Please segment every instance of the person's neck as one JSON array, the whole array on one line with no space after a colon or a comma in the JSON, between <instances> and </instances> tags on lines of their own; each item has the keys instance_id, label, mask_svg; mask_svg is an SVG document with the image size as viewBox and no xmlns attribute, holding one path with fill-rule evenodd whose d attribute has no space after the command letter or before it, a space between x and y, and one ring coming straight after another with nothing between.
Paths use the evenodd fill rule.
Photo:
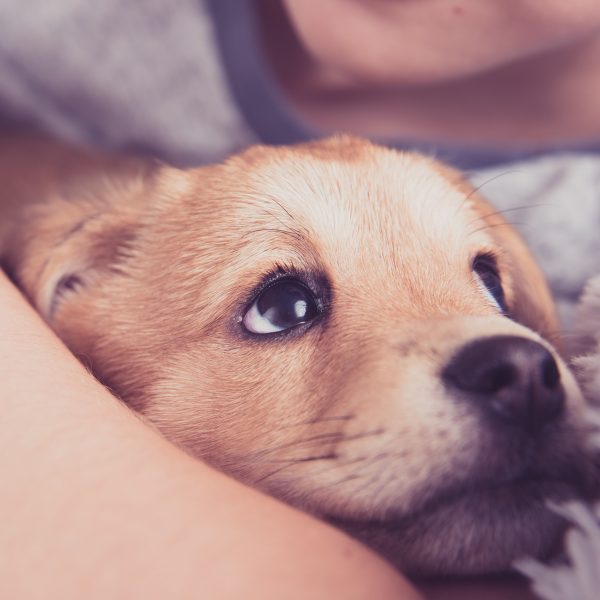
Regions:
<instances>
[{"instance_id":1,"label":"person's neck","mask_svg":"<svg viewBox=\"0 0 600 600\"><path fill-rule=\"evenodd\" d=\"M375 137L396 138L510 148L577 144L600 140L600 36L580 44L535 57L471 78L427 86L378 89L369 86L353 85L311 63L290 30L283 27L264 41L274 73L292 105L308 123L326 132L343 131Z\"/></svg>"}]
</instances>

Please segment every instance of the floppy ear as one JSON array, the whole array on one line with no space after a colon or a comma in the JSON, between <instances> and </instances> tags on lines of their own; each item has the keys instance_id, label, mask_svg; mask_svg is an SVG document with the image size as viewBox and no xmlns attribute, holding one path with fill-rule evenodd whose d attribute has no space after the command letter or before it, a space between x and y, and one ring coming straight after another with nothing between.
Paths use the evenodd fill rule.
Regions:
<instances>
[{"instance_id":1,"label":"floppy ear","mask_svg":"<svg viewBox=\"0 0 600 600\"><path fill-rule=\"evenodd\" d=\"M524 241L515 229L505 221L499 212L478 195L460 173L447 166L442 166L440 170L452 183L472 201L485 223L489 225L488 233L504 251L504 262L510 273L510 286L511 314L516 321L535 331L559 348L558 338L559 322L554 302L544 275Z\"/></svg>"},{"instance_id":2,"label":"floppy ear","mask_svg":"<svg viewBox=\"0 0 600 600\"><path fill-rule=\"evenodd\" d=\"M511 313L515 320L535 331L556 346L560 327L554 302L546 280L537 262L521 237L513 227L506 223L502 217L487 203L480 201L482 208L483 217L490 226L489 233L504 251L505 262L510 272Z\"/></svg>"},{"instance_id":3,"label":"floppy ear","mask_svg":"<svg viewBox=\"0 0 600 600\"><path fill-rule=\"evenodd\" d=\"M147 188L158 169L153 162L135 157L99 153L57 142L35 134L2 130L0 137L0 263L46 319L51 320L62 301L116 266L135 236L137 218L145 202Z\"/></svg>"},{"instance_id":4,"label":"floppy ear","mask_svg":"<svg viewBox=\"0 0 600 600\"><path fill-rule=\"evenodd\" d=\"M114 205L85 201L80 203L61 200L52 200L47 203L33 205L21 215L24 227L13 234L6 262L11 276L46 320L51 322L58 308L71 296L93 285L95 281L119 269L119 265L130 251L139 225L135 209L124 200L122 209Z\"/></svg>"}]
</instances>

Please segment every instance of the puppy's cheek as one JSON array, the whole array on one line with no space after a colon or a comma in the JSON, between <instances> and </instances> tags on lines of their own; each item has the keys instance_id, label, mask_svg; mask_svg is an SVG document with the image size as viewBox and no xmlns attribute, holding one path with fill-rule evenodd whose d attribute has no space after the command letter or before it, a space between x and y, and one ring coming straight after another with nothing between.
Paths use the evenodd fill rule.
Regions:
<instances>
[{"instance_id":1,"label":"puppy's cheek","mask_svg":"<svg viewBox=\"0 0 600 600\"><path fill-rule=\"evenodd\" d=\"M183 373L167 364L162 366L148 392L144 402L139 408L140 412L155 425L167 439L199 458L219 467L222 459L220 453L221 439L231 428L231 413L235 411L236 399L229 398L229 406L222 406L218 393L220 381L209 370L198 366L192 371Z\"/></svg>"},{"instance_id":2,"label":"puppy's cheek","mask_svg":"<svg viewBox=\"0 0 600 600\"><path fill-rule=\"evenodd\" d=\"M306 395L301 379L280 374L273 364L269 369L263 369L256 359L252 361L231 349L198 344L194 349L164 360L147 393L142 413L157 425L165 436L197 457L230 474L253 484L273 469L274 461L278 459L277 447L290 444L303 431L295 426L311 419L306 415L301 398Z\"/></svg>"},{"instance_id":3,"label":"puppy's cheek","mask_svg":"<svg viewBox=\"0 0 600 600\"><path fill-rule=\"evenodd\" d=\"M406 357L400 362L389 353L374 362L366 362L353 368L352 375L341 389L330 412L331 416L346 414L353 416L332 429L333 421L326 422L330 427L311 431L311 435L336 435L335 442L330 448L321 448L336 458L327 463L315 460L279 473L269 481L269 491L278 495L283 490L294 490L298 496L302 491L304 506L318 513L345 518L379 518L391 513L402 514L411 510L434 490L466 478L474 468L480 442L477 418L465 406L450 400L435 376L435 366L421 357Z\"/></svg>"}]
</instances>

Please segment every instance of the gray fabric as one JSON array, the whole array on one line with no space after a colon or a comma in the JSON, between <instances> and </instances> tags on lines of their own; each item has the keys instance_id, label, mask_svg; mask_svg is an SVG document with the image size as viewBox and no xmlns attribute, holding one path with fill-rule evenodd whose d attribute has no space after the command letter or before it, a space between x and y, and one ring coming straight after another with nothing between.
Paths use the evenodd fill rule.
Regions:
<instances>
[{"instance_id":1,"label":"gray fabric","mask_svg":"<svg viewBox=\"0 0 600 600\"><path fill-rule=\"evenodd\" d=\"M539 261L548 279L556 299L565 325L571 325L572 315L580 293L588 279L600 271L600 156L582 153L554 155L485 170L472 174L471 179L485 197L502 210L507 221L514 224L526 240Z\"/></svg>"},{"instance_id":2,"label":"gray fabric","mask_svg":"<svg viewBox=\"0 0 600 600\"><path fill-rule=\"evenodd\" d=\"M0 112L6 118L32 122L57 135L79 142L109 147L145 150L167 161L183 164L211 162L256 141L231 99L216 46L214 28L204 1L198 0L104 0L95 3L83 0L0 0Z\"/></svg>"},{"instance_id":3,"label":"gray fabric","mask_svg":"<svg viewBox=\"0 0 600 600\"><path fill-rule=\"evenodd\" d=\"M566 563L554 565L545 565L531 559L521 559L516 566L532 580L532 588L543 600L595 600L599 597L600 583L599 559L600 555L600 503L585 505L579 502L571 501L564 505L555 507L556 511L562 514L571 525L565 539ZM578 310L576 331L593 342L586 354L575 361L580 384L589 403L588 418L591 433L589 442L592 448L600 450L600 274L589 282Z\"/></svg>"},{"instance_id":4,"label":"gray fabric","mask_svg":"<svg viewBox=\"0 0 600 600\"><path fill-rule=\"evenodd\" d=\"M308 125L287 101L273 78L260 41L260 27L256 7L257 0L206 0L216 24L217 37L232 93L247 122L263 141L270 144L288 144L328 134ZM520 148L502 149L489 145L452 144L438 140L428 140L382 136L374 140L389 146L435 155L439 159L463 170L485 168L502 163L520 161L558 152L577 151L600 152L600 143L574 144L562 144L558 147L540 147L535 145Z\"/></svg>"}]
</instances>

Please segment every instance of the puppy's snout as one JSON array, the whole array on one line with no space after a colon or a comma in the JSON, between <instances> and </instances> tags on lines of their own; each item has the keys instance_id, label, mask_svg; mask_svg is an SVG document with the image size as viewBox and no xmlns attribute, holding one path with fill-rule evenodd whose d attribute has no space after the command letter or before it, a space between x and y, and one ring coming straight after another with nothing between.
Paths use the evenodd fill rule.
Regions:
<instances>
[{"instance_id":1,"label":"puppy's snout","mask_svg":"<svg viewBox=\"0 0 600 600\"><path fill-rule=\"evenodd\" d=\"M450 362L441 374L444 382L462 397L478 405L498 423L517 426L533 432L559 417L563 410L565 395L556 361L550 352L539 343L516 336L494 336L473 342L465 346Z\"/></svg>"}]
</instances>

